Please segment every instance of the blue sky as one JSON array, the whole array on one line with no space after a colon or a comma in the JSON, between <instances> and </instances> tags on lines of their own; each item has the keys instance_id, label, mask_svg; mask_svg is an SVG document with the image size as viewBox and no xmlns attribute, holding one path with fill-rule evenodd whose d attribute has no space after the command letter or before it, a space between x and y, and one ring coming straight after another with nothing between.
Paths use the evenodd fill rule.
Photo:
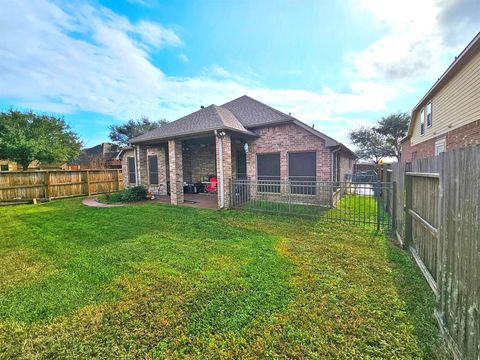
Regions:
<instances>
[{"instance_id":1,"label":"blue sky","mask_svg":"<svg viewBox=\"0 0 480 360\"><path fill-rule=\"evenodd\" d=\"M0 108L13 107L63 115L88 146L108 140L108 126L145 115L153 119L173 120L212 103L219 105L236 97L246 94L286 112L345 143L350 129L369 124L379 117L400 110L409 111L479 30L480 4L477 0L442 0L248 1L175 1L149 0L109 1L4 1L0 16Z\"/></svg>"}]
</instances>

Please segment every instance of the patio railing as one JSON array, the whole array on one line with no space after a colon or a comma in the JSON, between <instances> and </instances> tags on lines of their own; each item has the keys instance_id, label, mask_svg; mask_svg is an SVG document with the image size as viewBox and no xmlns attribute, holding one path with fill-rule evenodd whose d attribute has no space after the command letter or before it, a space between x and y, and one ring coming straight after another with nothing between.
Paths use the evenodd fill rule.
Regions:
<instances>
[{"instance_id":1,"label":"patio railing","mask_svg":"<svg viewBox=\"0 0 480 360\"><path fill-rule=\"evenodd\" d=\"M390 217L383 203L386 194L390 194L393 188L392 183L363 183L324 181L307 181L299 179L280 180L280 179L256 180L233 179L231 183L231 207L254 211L278 213L311 217L321 217L327 220L362 224L388 228L391 227Z\"/></svg>"}]
</instances>

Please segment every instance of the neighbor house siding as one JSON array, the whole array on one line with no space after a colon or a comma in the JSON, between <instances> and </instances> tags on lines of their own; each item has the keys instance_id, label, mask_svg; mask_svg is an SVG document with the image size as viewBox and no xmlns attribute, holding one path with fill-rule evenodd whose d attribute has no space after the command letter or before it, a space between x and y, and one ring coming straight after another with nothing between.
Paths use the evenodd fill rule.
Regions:
<instances>
[{"instance_id":1,"label":"neighbor house siding","mask_svg":"<svg viewBox=\"0 0 480 360\"><path fill-rule=\"evenodd\" d=\"M428 140L434 139L451 131L465 126L470 123L480 120L480 51L476 51L478 52L430 99L426 99L425 107L429 100L432 101L432 126L428 128L425 121L425 134L420 136L420 118L421 110L423 106L418 108L414 114L415 120L411 140L411 147Z\"/></svg>"},{"instance_id":2,"label":"neighbor house siding","mask_svg":"<svg viewBox=\"0 0 480 360\"><path fill-rule=\"evenodd\" d=\"M330 180L330 150L325 147L325 141L317 136L294 124L281 125L262 128L255 130L259 137L249 143L249 150L247 156L247 176L253 179L257 177L257 154L270 153L280 153L280 173L281 179L288 179L288 156L289 152L316 151L316 173L317 181L326 181Z\"/></svg>"}]
</instances>

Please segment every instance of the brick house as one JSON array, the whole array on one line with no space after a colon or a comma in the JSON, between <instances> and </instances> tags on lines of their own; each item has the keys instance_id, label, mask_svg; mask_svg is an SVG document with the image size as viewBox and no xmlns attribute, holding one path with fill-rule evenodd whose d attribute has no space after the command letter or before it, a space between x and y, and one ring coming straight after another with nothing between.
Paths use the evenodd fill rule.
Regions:
<instances>
[{"instance_id":1,"label":"brick house","mask_svg":"<svg viewBox=\"0 0 480 360\"><path fill-rule=\"evenodd\" d=\"M342 144L296 119L269 106L247 96L243 96L219 106L211 105L130 140L130 147L122 151L122 165L125 187L144 185L151 191L161 195L170 195L171 204L178 204L184 202L184 190L190 186L207 181L212 175L218 179L217 203L219 208L229 207L230 201L230 179L266 179L287 180L297 176L313 181L343 181L345 173L351 173L355 158L355 154Z\"/></svg>"},{"instance_id":2,"label":"brick house","mask_svg":"<svg viewBox=\"0 0 480 360\"><path fill-rule=\"evenodd\" d=\"M407 136L402 140L401 149L401 157L402 161L410 162L412 160L425 158L437 155L443 152L476 144L480 144L480 32L477 35L448 68L416 106L413 110Z\"/></svg>"}]
</instances>

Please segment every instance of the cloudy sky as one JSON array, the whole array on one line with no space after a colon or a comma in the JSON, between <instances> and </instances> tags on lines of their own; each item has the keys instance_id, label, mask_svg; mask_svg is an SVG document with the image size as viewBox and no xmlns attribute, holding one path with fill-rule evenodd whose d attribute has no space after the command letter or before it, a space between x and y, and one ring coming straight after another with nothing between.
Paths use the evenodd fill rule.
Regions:
<instances>
[{"instance_id":1,"label":"cloudy sky","mask_svg":"<svg viewBox=\"0 0 480 360\"><path fill-rule=\"evenodd\" d=\"M108 139L108 127L142 115L155 119L173 120L212 103L219 105L231 99L246 94L292 115L346 144L348 130L369 123L383 115L400 110L409 111L480 29L480 0L326 0L184 1L156 0L94 1L0 0L0 108L13 107L63 115L89 146Z\"/></svg>"}]
</instances>

